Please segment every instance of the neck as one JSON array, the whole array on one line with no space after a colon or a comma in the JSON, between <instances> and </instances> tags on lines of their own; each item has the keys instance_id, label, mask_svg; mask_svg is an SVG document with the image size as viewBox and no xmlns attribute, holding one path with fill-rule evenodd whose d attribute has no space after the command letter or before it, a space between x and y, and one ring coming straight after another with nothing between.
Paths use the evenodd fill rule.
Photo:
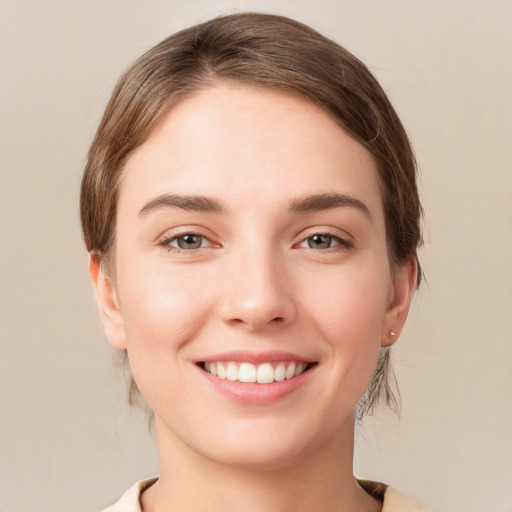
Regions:
<instances>
[{"instance_id":1,"label":"neck","mask_svg":"<svg viewBox=\"0 0 512 512\"><path fill-rule=\"evenodd\" d=\"M326 512L376 512L381 510L382 504L368 495L359 487L352 474L354 425L352 418L340 433L309 454L299 454L295 459L273 467L242 467L223 464L207 458L191 449L174 436L157 418L156 427L160 465L160 476L158 481L142 495L143 512L159 512L169 510L186 510L190 512L237 512L241 510L248 512L309 512L319 510Z\"/></svg>"}]
</instances>

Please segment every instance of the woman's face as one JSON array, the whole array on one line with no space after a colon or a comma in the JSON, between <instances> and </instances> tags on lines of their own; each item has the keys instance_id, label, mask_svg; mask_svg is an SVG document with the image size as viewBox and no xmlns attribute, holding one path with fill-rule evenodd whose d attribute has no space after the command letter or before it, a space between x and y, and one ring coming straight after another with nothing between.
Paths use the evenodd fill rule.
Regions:
<instances>
[{"instance_id":1,"label":"woman's face","mask_svg":"<svg viewBox=\"0 0 512 512\"><path fill-rule=\"evenodd\" d=\"M134 378L155 414L159 434L171 444L224 463L248 466L279 466L332 445L352 429L354 408L371 380L380 347L391 343L390 330L399 332L405 319L414 277L413 264L404 266L394 279L390 273L383 211L374 161L365 148L346 134L324 111L302 99L277 91L225 85L202 90L171 109L147 140L129 159L120 189L116 245L116 287L114 291L97 267L93 272L109 338L115 346L127 349Z\"/></svg>"}]
</instances>

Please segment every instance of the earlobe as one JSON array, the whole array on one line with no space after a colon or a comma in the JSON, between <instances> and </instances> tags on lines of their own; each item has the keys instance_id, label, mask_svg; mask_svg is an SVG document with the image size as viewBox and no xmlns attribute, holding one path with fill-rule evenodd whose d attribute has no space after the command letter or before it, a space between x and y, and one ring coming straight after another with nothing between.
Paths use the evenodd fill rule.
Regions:
<instances>
[{"instance_id":1,"label":"earlobe","mask_svg":"<svg viewBox=\"0 0 512 512\"><path fill-rule=\"evenodd\" d=\"M123 320L117 297L116 289L112 282L105 273L98 256L90 252L89 257L89 271L101 317L104 328L108 339L113 346L120 349L126 349L126 339Z\"/></svg>"},{"instance_id":2,"label":"earlobe","mask_svg":"<svg viewBox=\"0 0 512 512\"><path fill-rule=\"evenodd\" d=\"M386 311L381 334L381 347L388 347L396 342L404 326L409 310L410 303L414 292L417 280L417 266L414 254L411 258L399 268L393 280L392 291L390 302Z\"/></svg>"}]
</instances>

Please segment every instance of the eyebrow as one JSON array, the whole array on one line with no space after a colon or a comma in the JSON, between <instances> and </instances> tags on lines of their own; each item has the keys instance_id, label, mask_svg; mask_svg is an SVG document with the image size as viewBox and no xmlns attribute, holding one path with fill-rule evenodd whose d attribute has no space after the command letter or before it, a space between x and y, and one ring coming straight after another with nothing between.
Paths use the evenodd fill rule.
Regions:
<instances>
[{"instance_id":1,"label":"eyebrow","mask_svg":"<svg viewBox=\"0 0 512 512\"><path fill-rule=\"evenodd\" d=\"M228 210L223 203L216 199L208 196L198 195L162 194L149 202L140 210L139 215L146 215L155 210L163 208L170 208L177 207L186 210L209 213L226 214ZM352 207L362 212L372 220L372 217L369 209L361 200L349 195L337 193L325 193L302 196L292 200L289 204L289 209L291 212L302 213L325 210L342 207Z\"/></svg>"},{"instance_id":2,"label":"eyebrow","mask_svg":"<svg viewBox=\"0 0 512 512\"><path fill-rule=\"evenodd\" d=\"M145 215L157 209L177 207L186 210L211 213L224 214L227 210L225 206L219 201L211 197L199 195L164 194L163 194L162 194L145 205L139 213L139 215Z\"/></svg>"},{"instance_id":3,"label":"eyebrow","mask_svg":"<svg viewBox=\"0 0 512 512\"><path fill-rule=\"evenodd\" d=\"M372 216L368 207L360 200L350 195L335 193L325 193L323 194L319 194L303 196L299 198L292 200L289 205L290 211L302 213L324 210L341 207L349 207L354 208L362 212L372 220Z\"/></svg>"}]
</instances>

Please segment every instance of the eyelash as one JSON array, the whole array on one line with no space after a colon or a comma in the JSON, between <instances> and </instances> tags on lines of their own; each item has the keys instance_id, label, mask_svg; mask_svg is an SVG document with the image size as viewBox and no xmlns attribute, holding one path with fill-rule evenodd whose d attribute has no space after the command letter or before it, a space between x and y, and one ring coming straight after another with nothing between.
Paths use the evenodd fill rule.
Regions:
<instances>
[{"instance_id":1,"label":"eyelash","mask_svg":"<svg viewBox=\"0 0 512 512\"><path fill-rule=\"evenodd\" d=\"M167 237L157 244L161 246L170 252L181 253L194 254L197 250L211 247L216 245L206 237L197 233L193 232L186 232L180 234ZM191 249L187 249L175 246L172 245L172 242L180 243L178 241L188 236L193 236L201 239L201 246L196 248ZM205 247L203 247L203 242L207 242L209 244Z\"/></svg>"},{"instance_id":2,"label":"eyelash","mask_svg":"<svg viewBox=\"0 0 512 512\"><path fill-rule=\"evenodd\" d=\"M328 232L315 232L310 235L302 240L298 245L302 247L316 252L320 252L327 251L331 249L337 250L335 249L341 250L353 248L353 242L341 237ZM308 241L312 240L315 237L324 237L328 238L330 242L335 242L335 245L317 250L309 245ZM301 244L306 244L306 242L309 246L305 247Z\"/></svg>"},{"instance_id":3,"label":"eyelash","mask_svg":"<svg viewBox=\"0 0 512 512\"><path fill-rule=\"evenodd\" d=\"M195 232L186 232L168 237L167 237L159 242L158 245L164 247L168 252L194 254L197 250L213 247L216 245L208 238ZM352 241L346 239L328 232L314 232L309 236L301 240L296 246L315 252L324 252L332 250L344 250L352 248L354 245ZM196 248L185 248L174 245L171 244L175 242L179 245L179 240L191 236L201 239L201 245ZM315 248L310 246L309 243L314 237L324 237L329 239L329 243L335 242L335 245L323 248ZM206 241L207 245L203 246ZM307 246L303 246L303 244L307 244Z\"/></svg>"}]
</instances>

